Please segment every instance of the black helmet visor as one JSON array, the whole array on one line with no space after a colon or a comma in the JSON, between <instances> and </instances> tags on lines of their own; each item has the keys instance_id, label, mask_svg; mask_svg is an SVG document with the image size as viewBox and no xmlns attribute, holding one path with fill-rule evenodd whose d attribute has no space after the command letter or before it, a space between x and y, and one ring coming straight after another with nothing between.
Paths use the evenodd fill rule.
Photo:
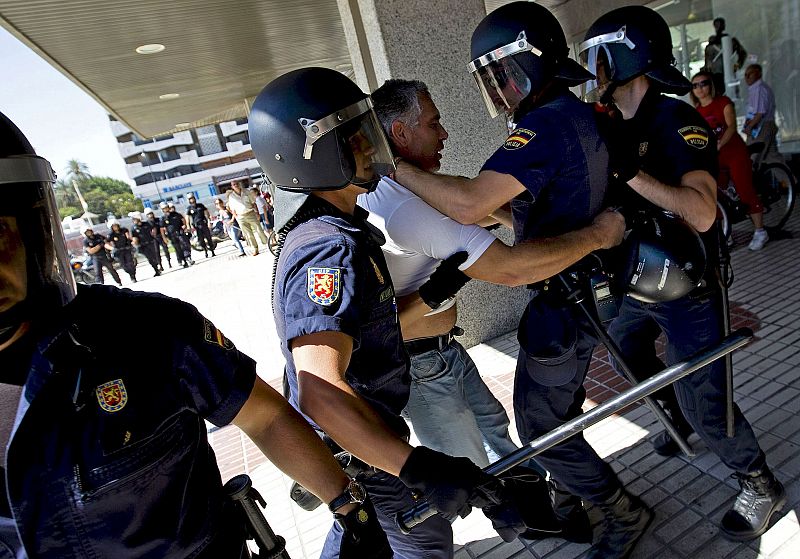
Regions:
<instances>
[{"instance_id":1,"label":"black helmet visor","mask_svg":"<svg viewBox=\"0 0 800 559\"><path fill-rule=\"evenodd\" d=\"M596 36L583 41L579 46L579 58L585 69L595 75L596 79L585 82L582 87L582 98L587 102L594 102L599 101L606 88L613 78L614 74L614 59L607 45L614 44L623 44L633 51L636 45L627 36L625 25L617 31ZM601 65L605 65L600 73Z\"/></svg>"},{"instance_id":2,"label":"black helmet visor","mask_svg":"<svg viewBox=\"0 0 800 559\"><path fill-rule=\"evenodd\" d=\"M525 52L529 52L539 58L543 52L528 42L523 30L514 42L502 46L471 61L468 65L469 70L475 79L491 119L502 113L512 114L522 101L531 93L532 85L529 77L515 60L514 55Z\"/></svg>"}]
</instances>

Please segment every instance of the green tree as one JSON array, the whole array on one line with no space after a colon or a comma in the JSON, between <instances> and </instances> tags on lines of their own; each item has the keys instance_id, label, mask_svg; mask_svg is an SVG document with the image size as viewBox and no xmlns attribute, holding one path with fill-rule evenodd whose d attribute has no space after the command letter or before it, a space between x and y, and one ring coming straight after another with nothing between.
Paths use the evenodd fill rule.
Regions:
<instances>
[{"instance_id":1,"label":"green tree","mask_svg":"<svg viewBox=\"0 0 800 559\"><path fill-rule=\"evenodd\" d=\"M83 211L82 208L76 206L62 205L58 204L58 209L60 217L62 220L68 217L76 218L82 215Z\"/></svg>"},{"instance_id":2,"label":"green tree","mask_svg":"<svg viewBox=\"0 0 800 559\"><path fill-rule=\"evenodd\" d=\"M88 166L84 163L76 159L72 159L67 162L66 175L66 180L69 181L75 180L81 187L82 183L91 177Z\"/></svg>"},{"instance_id":3,"label":"green tree","mask_svg":"<svg viewBox=\"0 0 800 559\"><path fill-rule=\"evenodd\" d=\"M80 202L73 186L73 182L77 185L87 204L89 211L103 217L110 213L122 218L132 211L143 211L142 202L134 197L130 186L123 181L107 177L99 177L91 174L87 165L77 159L68 161L65 178L57 181L55 185L56 199L60 214L62 218L69 216L77 217L83 213Z\"/></svg>"}]
</instances>

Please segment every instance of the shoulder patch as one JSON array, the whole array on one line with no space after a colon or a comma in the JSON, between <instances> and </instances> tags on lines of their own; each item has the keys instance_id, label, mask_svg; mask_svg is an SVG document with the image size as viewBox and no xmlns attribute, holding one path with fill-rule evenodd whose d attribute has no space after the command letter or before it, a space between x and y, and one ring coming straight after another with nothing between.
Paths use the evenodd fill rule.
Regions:
<instances>
[{"instance_id":1,"label":"shoulder patch","mask_svg":"<svg viewBox=\"0 0 800 559\"><path fill-rule=\"evenodd\" d=\"M229 350L234 349L234 345L230 340L225 337L219 329L217 329L211 321L204 317L204 340L208 343L220 346L224 349Z\"/></svg>"},{"instance_id":2,"label":"shoulder patch","mask_svg":"<svg viewBox=\"0 0 800 559\"><path fill-rule=\"evenodd\" d=\"M329 306L338 300L340 292L341 269L337 268L327 268L309 267L307 271L307 293L309 298L315 303L325 306Z\"/></svg>"},{"instance_id":3,"label":"shoulder patch","mask_svg":"<svg viewBox=\"0 0 800 559\"><path fill-rule=\"evenodd\" d=\"M678 130L678 132L687 144L697 149L703 149L708 145L709 139L707 131L701 127L692 125L684 127Z\"/></svg>"},{"instance_id":4,"label":"shoulder patch","mask_svg":"<svg viewBox=\"0 0 800 559\"><path fill-rule=\"evenodd\" d=\"M124 408L128 400L128 394L126 388L122 379L117 379L105 383L96 387L96 396L101 409L107 412L112 413L119 411Z\"/></svg>"},{"instance_id":5,"label":"shoulder patch","mask_svg":"<svg viewBox=\"0 0 800 559\"><path fill-rule=\"evenodd\" d=\"M523 147L536 136L536 132L523 128L517 128L512 132L503 145L503 149L510 150L515 150Z\"/></svg>"}]
</instances>

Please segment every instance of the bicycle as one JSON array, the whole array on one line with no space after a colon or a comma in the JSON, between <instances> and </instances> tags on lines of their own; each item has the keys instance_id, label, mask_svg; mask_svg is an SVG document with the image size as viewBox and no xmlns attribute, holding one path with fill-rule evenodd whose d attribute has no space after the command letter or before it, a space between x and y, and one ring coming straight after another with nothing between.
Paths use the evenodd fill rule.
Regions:
<instances>
[{"instance_id":1,"label":"bicycle","mask_svg":"<svg viewBox=\"0 0 800 559\"><path fill-rule=\"evenodd\" d=\"M769 231L776 231L781 229L787 222L794 207L797 190L797 182L793 174L787 165L783 163L766 163L758 157L753 169L753 184L764 208L763 220L765 228ZM733 181L729 180L725 188L718 187L717 207L723 235L726 240L730 239L733 224L749 218L748 206L742 202L736 193ZM752 155L760 154L764 147L764 143L756 143L748 146L748 152Z\"/></svg>"}]
</instances>

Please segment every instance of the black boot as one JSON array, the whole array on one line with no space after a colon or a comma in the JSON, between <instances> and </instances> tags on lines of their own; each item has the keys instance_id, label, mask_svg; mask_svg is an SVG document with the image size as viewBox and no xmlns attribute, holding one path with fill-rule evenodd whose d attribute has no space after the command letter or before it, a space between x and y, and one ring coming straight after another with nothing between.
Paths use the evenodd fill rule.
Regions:
<instances>
[{"instance_id":1,"label":"black boot","mask_svg":"<svg viewBox=\"0 0 800 559\"><path fill-rule=\"evenodd\" d=\"M725 513L721 522L721 532L727 538L734 541L748 541L758 537L767 530L772 514L779 511L786 502L786 495L784 487L774 476L766 465L763 469L751 474L733 474L738 479L741 489L732 508Z\"/></svg>"},{"instance_id":2,"label":"black boot","mask_svg":"<svg viewBox=\"0 0 800 559\"><path fill-rule=\"evenodd\" d=\"M551 480L551 496L553 503L553 509L562 526L563 533L560 536L569 541L577 543L592 543L592 530L588 515L583 505L581 498L566 491L559 489L555 482Z\"/></svg>"},{"instance_id":3,"label":"black boot","mask_svg":"<svg viewBox=\"0 0 800 559\"><path fill-rule=\"evenodd\" d=\"M614 497L605 504L597 505L605 515L602 525L599 540L590 552L586 559L624 559L628 557L654 517L653 513L641 500L627 493L622 489Z\"/></svg>"},{"instance_id":4,"label":"black boot","mask_svg":"<svg viewBox=\"0 0 800 559\"><path fill-rule=\"evenodd\" d=\"M655 452L661 456L668 457L675 456L681 453L681 449L667 431L663 431L654 438L652 443ZM670 405L668 403L664 405L665 411L672 421L681 436L686 440L695 431L688 422L677 404Z\"/></svg>"}]
</instances>

